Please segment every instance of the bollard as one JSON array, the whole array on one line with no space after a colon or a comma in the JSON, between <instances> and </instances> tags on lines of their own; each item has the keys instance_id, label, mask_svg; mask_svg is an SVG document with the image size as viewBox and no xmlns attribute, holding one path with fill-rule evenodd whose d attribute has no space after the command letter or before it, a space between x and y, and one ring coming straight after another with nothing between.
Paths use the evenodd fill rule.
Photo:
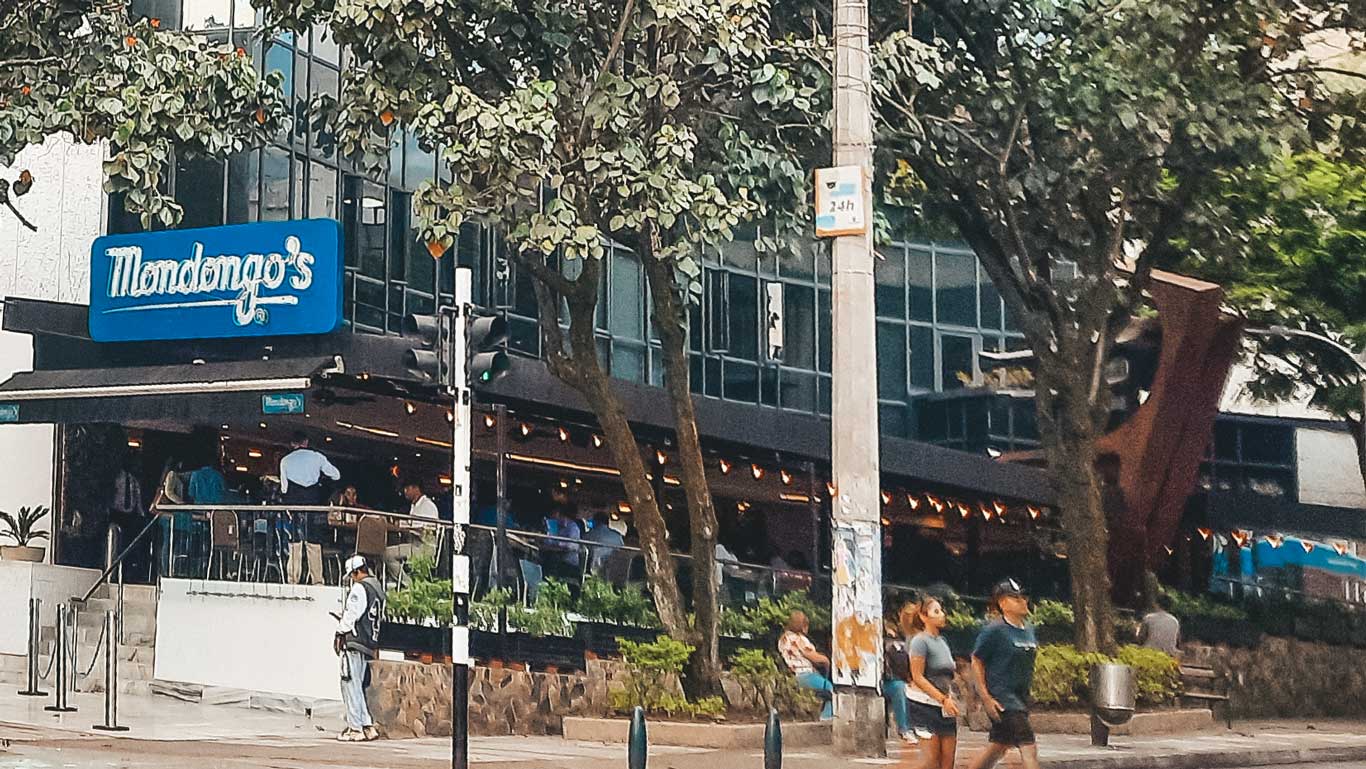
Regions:
<instances>
[{"instance_id":1,"label":"bollard","mask_svg":"<svg viewBox=\"0 0 1366 769\"><path fill-rule=\"evenodd\" d=\"M648 748L647 747L647 737L644 711L642 707L636 706L633 712L630 724L628 740L628 769L646 769Z\"/></svg>"},{"instance_id":2,"label":"bollard","mask_svg":"<svg viewBox=\"0 0 1366 769\"><path fill-rule=\"evenodd\" d=\"M28 664L27 669L27 689L18 693L23 696L46 696L48 693L39 689L40 680L38 663L40 639L40 598L31 598L29 604Z\"/></svg>"},{"instance_id":3,"label":"bollard","mask_svg":"<svg viewBox=\"0 0 1366 769\"><path fill-rule=\"evenodd\" d=\"M57 656L56 661L56 672L54 704L46 707L44 711L63 713L77 711L75 707L69 706L68 701L67 679L69 672L67 668L67 647L68 643L67 632L67 607L59 604L57 611L56 648L54 652Z\"/></svg>"},{"instance_id":4,"label":"bollard","mask_svg":"<svg viewBox=\"0 0 1366 769\"><path fill-rule=\"evenodd\" d=\"M115 611L107 611L105 619L105 636L106 640L105 651L105 724L92 726L97 730L115 732L128 731L128 727L117 725L118 691L118 645L115 638L116 626Z\"/></svg>"},{"instance_id":5,"label":"bollard","mask_svg":"<svg viewBox=\"0 0 1366 769\"><path fill-rule=\"evenodd\" d=\"M764 769L781 769L782 763L782 738L781 727L777 708L771 708L765 727L764 744Z\"/></svg>"}]
</instances>

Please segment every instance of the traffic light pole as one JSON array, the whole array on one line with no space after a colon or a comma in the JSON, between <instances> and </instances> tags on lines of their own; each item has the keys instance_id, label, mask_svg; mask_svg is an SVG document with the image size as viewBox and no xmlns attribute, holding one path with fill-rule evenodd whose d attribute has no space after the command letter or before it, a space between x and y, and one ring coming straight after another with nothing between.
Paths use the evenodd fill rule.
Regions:
<instances>
[{"instance_id":1,"label":"traffic light pole","mask_svg":"<svg viewBox=\"0 0 1366 769\"><path fill-rule=\"evenodd\" d=\"M468 617L470 582L470 564L468 556L464 553L467 529L470 521L471 481L472 388L468 370L467 331L474 308L472 300L472 273L469 268L459 267L455 271L455 314L449 339L452 380L449 389L453 396L452 483L453 505L453 521L451 554L454 618L452 626L452 765L454 769L468 769L469 634Z\"/></svg>"}]
</instances>

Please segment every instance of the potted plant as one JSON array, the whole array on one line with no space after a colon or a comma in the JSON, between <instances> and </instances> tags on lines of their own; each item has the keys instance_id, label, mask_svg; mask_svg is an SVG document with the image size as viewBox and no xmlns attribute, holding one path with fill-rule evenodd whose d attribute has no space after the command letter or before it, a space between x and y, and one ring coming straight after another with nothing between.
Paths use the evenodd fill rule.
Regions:
<instances>
[{"instance_id":1,"label":"potted plant","mask_svg":"<svg viewBox=\"0 0 1366 769\"><path fill-rule=\"evenodd\" d=\"M43 506L21 507L17 516L0 511L0 523L3 527L0 531L0 538L8 538L16 543L12 546L0 545L0 559L40 563L45 559L45 548L31 545L34 541L50 538L47 531L35 530L36 524L50 513L50 508Z\"/></svg>"}]
</instances>

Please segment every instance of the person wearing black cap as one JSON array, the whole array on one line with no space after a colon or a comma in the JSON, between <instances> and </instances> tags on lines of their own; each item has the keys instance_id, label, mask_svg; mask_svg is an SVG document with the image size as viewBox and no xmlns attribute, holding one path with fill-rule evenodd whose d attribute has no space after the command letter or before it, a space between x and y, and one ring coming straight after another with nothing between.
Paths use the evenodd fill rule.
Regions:
<instances>
[{"instance_id":1,"label":"person wearing black cap","mask_svg":"<svg viewBox=\"0 0 1366 769\"><path fill-rule=\"evenodd\" d=\"M973 679L992 723L989 734L989 744L970 764L971 769L987 769L995 765L1010 748L1019 748L1024 769L1039 769L1034 733L1029 721L1028 703L1038 645L1033 628L1026 622L1029 611L1028 601L1020 585L1013 579L1005 579L994 586L990 598L1001 618L984 628L977 639L972 658Z\"/></svg>"}]
</instances>

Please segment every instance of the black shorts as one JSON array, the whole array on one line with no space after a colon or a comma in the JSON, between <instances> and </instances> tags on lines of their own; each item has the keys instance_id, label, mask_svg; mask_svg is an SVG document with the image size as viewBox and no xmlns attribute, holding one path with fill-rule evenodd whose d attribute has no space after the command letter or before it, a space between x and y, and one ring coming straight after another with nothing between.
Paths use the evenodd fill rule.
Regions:
<instances>
[{"instance_id":1,"label":"black shorts","mask_svg":"<svg viewBox=\"0 0 1366 769\"><path fill-rule=\"evenodd\" d=\"M912 700L908 700L908 711L913 728L926 730L934 736L957 736L957 719L944 716L940 706L927 704Z\"/></svg>"},{"instance_id":2,"label":"black shorts","mask_svg":"<svg viewBox=\"0 0 1366 769\"><path fill-rule=\"evenodd\" d=\"M1031 745L1035 744L1036 739L1026 711L1008 710L1003 712L998 720L993 721L988 735L990 743L1011 746Z\"/></svg>"}]
</instances>

